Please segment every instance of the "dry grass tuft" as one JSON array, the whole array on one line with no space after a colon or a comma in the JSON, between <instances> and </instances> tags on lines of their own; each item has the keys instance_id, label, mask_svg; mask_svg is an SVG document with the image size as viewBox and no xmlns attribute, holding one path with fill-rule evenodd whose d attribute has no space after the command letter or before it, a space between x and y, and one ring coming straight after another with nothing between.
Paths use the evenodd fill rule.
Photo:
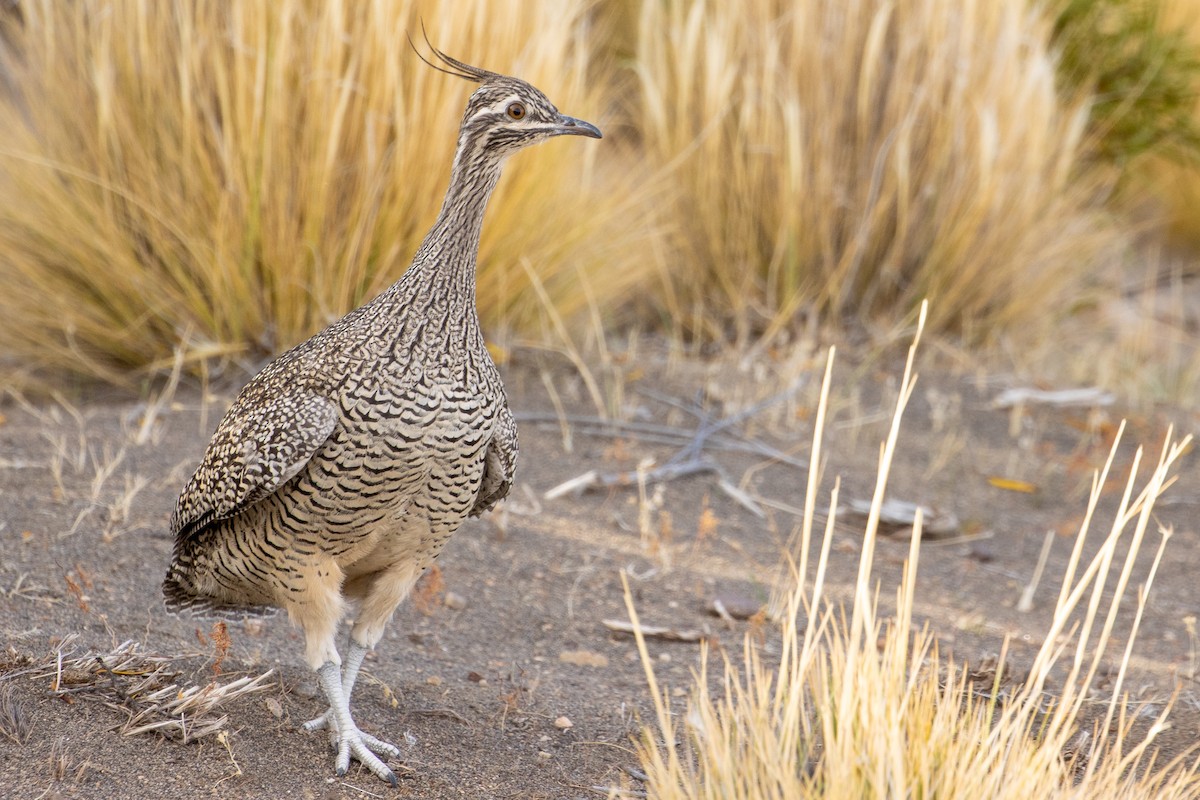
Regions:
<instances>
[{"instance_id":1,"label":"dry grass tuft","mask_svg":"<svg viewBox=\"0 0 1200 800\"><path fill-rule=\"evenodd\" d=\"M1088 278L1121 240L1097 206L1106 192L1100 171L1089 171L1081 161L1088 110L1087 98L1066 99L1057 92L1049 22L1033 2L817 0L802 6L780 0L731 3L666 1L640 3L636 60L637 98L633 112L654 177L670 185L664 212L671 231L655 252L662 273L663 303L676 326L704 338L739 341L792 326L812 311L844 321L894 320L928 298L937 310L934 326L963 331L975 338L1044 322L1075 306Z\"/></svg>"},{"instance_id":2,"label":"dry grass tuft","mask_svg":"<svg viewBox=\"0 0 1200 800\"><path fill-rule=\"evenodd\" d=\"M827 0L749 0L743 3L677 0L344 3L321 0L153 3L148 0L30 0L0 22L0 325L0 369L31 382L66 371L128 385L142 372L209 373L233 361L246 366L303 338L397 279L435 214L446 184L455 129L469 86L427 68L407 48L422 17L435 43L469 60L531 79L566 110L598 122L607 135L601 146L554 142L521 157L501 184L483 236L478 294L483 318L505 346L524 338L562 348L577 366L596 355L602 368L580 367L593 401L609 415L621 402L624 371L603 342L639 292L643 323L706 343L768 341L829 321L881 330L906 322L923 298L935 301L934 328L1024 351L1029 341L1056 340L1058 321L1119 294L1113 268L1133 253L1129 208L1107 205L1116 160L1166 146L1188 99L1186 48L1156 73L1156 52L1178 38L1155 34L1151 23L1175 28L1197 0L1169 0L1161 15L1149 1ZM1107 30L1106 10L1127 5L1124 28ZM1177 194L1185 211L1194 175L1181 169ZM1084 9L1083 24L1054 28L1066 9ZM1054 55L1065 36L1079 72ZM1090 64L1091 36L1105 51ZM1126 81L1114 100L1106 79Z\"/></svg>"},{"instance_id":3,"label":"dry grass tuft","mask_svg":"<svg viewBox=\"0 0 1200 800\"><path fill-rule=\"evenodd\" d=\"M2 685L0 689L0 734L7 738L17 745L22 745L27 742L32 731L32 725L27 711L15 694L11 685Z\"/></svg>"},{"instance_id":4,"label":"dry grass tuft","mask_svg":"<svg viewBox=\"0 0 1200 800\"><path fill-rule=\"evenodd\" d=\"M590 48L586 2L324 3L289 0L215 5L192 0L166 4L141 0L89 0L71 4L34 0L6 19L0 65L11 90L0 93L0 297L0 350L27 361L122 382L129 368L169 369L180 346L188 364L281 350L398 279L436 213L445 189L458 122L470 85L427 68L409 48L406 32L419 31L422 17L434 41L464 59L526 78L545 89L563 109L603 124L601 87L587 81ZM641 274L631 252L615 255L638 226L615 228L614 213L628 195L598 174L591 150L551 142L533 157L522 156L500 188L482 245L479 296L482 314L491 325L530 326L538 315L527 275L534 274L565 316L585 307L577 276L595 265L605 266L604 297L616 297Z\"/></svg>"},{"instance_id":5,"label":"dry grass tuft","mask_svg":"<svg viewBox=\"0 0 1200 800\"><path fill-rule=\"evenodd\" d=\"M1142 451L1132 465L1120 506L1093 559L1082 559L1083 547L1112 458L1096 478L1088 512L1069 562L1051 626L1024 683L999 691L1005 676L1003 652L990 675L940 658L931 632L914 626L913 611L921 528L918 520L892 618L880 618L871 570L879 512L903 411L914 384L911 352L890 435L882 451L873 511L866 526L855 597L848 616L823 593L835 515L831 513L810 580L804 555L813 539L811 515L803 523L793 584L778 595L778 663L770 663L748 635L740 659L726 657L724 674L715 684L702 666L683 717L673 715L668 694L658 686L642 636L637 641L656 705L657 729L645 729L638 748L651 798L873 798L896 797L992 798L1191 798L1200 792L1200 767L1194 751L1159 764L1152 746L1166 724L1167 710L1155 713L1147 731L1137 734L1123 690L1134 637L1170 531L1162 530L1154 562L1138 587L1132 631L1113 679L1112 693L1093 723L1085 723L1085 706L1107 652L1114 647L1113 630L1119 610L1128 605L1135 558L1148 533L1155 501L1172 482L1171 472L1191 437L1176 442L1169 434L1144 486L1136 487ZM1066 673L1056 697L1044 692L1050 672ZM835 483L828 507L837 508L838 488ZM626 594L631 619L638 623L631 596Z\"/></svg>"},{"instance_id":6,"label":"dry grass tuft","mask_svg":"<svg viewBox=\"0 0 1200 800\"><path fill-rule=\"evenodd\" d=\"M65 638L51 656L40 663L2 676L6 681L22 675L35 680L51 679L50 694L72 703L79 699L93 700L125 714L127 719L116 728L124 735L131 736L153 731L172 739L187 742L216 734L224 729L228 718L221 712L224 707L243 696L270 688L273 669L255 677L247 676L225 683L212 682L206 685L183 688L178 684L179 672L172 669L172 664L180 658L142 652L136 642L127 641L105 653L91 652L76 656L70 651L74 635Z\"/></svg>"}]
</instances>

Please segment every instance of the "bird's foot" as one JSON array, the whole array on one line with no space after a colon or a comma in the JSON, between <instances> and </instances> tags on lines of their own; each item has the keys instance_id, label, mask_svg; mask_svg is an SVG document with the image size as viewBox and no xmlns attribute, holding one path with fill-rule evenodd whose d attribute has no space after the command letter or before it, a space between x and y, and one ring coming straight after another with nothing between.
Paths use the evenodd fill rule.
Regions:
<instances>
[{"instance_id":1,"label":"bird's foot","mask_svg":"<svg viewBox=\"0 0 1200 800\"><path fill-rule=\"evenodd\" d=\"M364 733L357 726L350 713L348 700L358 665L365 650L360 648L357 656L352 652L346 678L347 686L343 688L342 677L338 665L332 661L325 663L317 670L319 682L330 702L330 708L321 716L304 723L304 730L315 731L325 729L329 731L331 743L336 752L335 769L338 776L345 776L352 756L379 778L394 786L398 783L395 774L383 763L386 759L399 756L400 750L396 746Z\"/></svg>"},{"instance_id":2,"label":"bird's foot","mask_svg":"<svg viewBox=\"0 0 1200 800\"><path fill-rule=\"evenodd\" d=\"M337 756L335 762L335 770L338 776L343 776L348 772L351 755L379 778L386 781L393 786L397 786L397 779L393 771L378 757L391 758L399 755L399 749L390 743L376 738L363 732L356 727L351 727L347 730L339 732L337 736Z\"/></svg>"}]
</instances>

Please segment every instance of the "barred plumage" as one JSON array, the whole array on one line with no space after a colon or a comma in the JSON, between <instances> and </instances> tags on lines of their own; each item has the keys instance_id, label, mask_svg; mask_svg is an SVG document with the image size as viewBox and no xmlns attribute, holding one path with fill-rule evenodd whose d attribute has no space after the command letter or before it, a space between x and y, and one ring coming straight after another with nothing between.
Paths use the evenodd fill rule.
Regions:
<instances>
[{"instance_id":1,"label":"barred plumage","mask_svg":"<svg viewBox=\"0 0 1200 800\"><path fill-rule=\"evenodd\" d=\"M479 83L464 114L447 194L440 213L403 277L384 293L272 362L243 389L218 427L198 469L182 491L170 525L176 537L174 556L162 589L169 610L229 618L283 610L304 629L308 659L330 701L330 710L305 727L329 729L338 753L335 769L343 775L353 755L380 777L395 782L394 774L377 756L397 756L396 747L359 732L349 713L349 698L363 655L378 642L392 613L464 520L491 507L509 491L517 454L516 428L496 369L485 347L475 306L475 264L484 209L505 158L523 147L563 133L601 138L595 126L560 114L542 93L525 82L466 65L435 50L449 72ZM344 669L333 639L348 599L358 604Z\"/></svg>"}]
</instances>

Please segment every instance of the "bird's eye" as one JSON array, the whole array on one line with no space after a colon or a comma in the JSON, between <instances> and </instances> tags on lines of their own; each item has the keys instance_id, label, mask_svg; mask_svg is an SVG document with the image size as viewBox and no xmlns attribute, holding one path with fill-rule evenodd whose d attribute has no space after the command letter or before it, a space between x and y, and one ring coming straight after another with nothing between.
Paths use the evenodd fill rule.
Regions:
<instances>
[{"instance_id":1,"label":"bird's eye","mask_svg":"<svg viewBox=\"0 0 1200 800\"><path fill-rule=\"evenodd\" d=\"M507 107L506 112L509 117L514 120L521 120L526 114L526 109L525 105L519 102L513 102Z\"/></svg>"}]
</instances>

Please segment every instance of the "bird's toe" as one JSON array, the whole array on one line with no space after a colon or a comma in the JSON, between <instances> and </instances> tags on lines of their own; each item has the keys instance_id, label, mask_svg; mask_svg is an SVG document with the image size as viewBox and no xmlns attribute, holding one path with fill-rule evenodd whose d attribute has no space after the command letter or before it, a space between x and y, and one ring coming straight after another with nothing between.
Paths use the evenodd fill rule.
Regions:
<instances>
[{"instance_id":1,"label":"bird's toe","mask_svg":"<svg viewBox=\"0 0 1200 800\"><path fill-rule=\"evenodd\" d=\"M336 731L336 723L331 709L327 709L325 713L318 717L304 722L301 727L306 731L317 731L327 729Z\"/></svg>"},{"instance_id":2,"label":"bird's toe","mask_svg":"<svg viewBox=\"0 0 1200 800\"><path fill-rule=\"evenodd\" d=\"M389 742L378 739L370 735L360 731L361 740L364 746L373 753L390 758L399 756L400 752L399 748Z\"/></svg>"},{"instance_id":3,"label":"bird's toe","mask_svg":"<svg viewBox=\"0 0 1200 800\"><path fill-rule=\"evenodd\" d=\"M376 754L388 758L398 756L400 752L398 748L387 742L366 734L355 728L339 737L335 767L336 774L343 777L348 770L351 757L358 761L379 778L394 786L398 783L394 773Z\"/></svg>"}]
</instances>

